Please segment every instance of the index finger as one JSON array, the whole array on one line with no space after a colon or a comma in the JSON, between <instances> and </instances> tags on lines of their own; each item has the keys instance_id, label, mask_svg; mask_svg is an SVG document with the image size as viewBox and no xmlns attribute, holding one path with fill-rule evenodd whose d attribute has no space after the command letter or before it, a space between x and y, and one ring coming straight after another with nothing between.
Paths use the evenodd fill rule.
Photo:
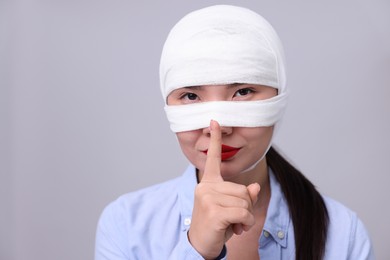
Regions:
<instances>
[{"instance_id":1,"label":"index finger","mask_svg":"<svg viewBox=\"0 0 390 260\"><path fill-rule=\"evenodd\" d=\"M220 170L221 162L221 154L222 138L221 129L219 123L214 120L210 120L210 142L209 147L207 153L207 157L205 165L205 169L203 175L202 181L218 182L223 181Z\"/></svg>"}]
</instances>

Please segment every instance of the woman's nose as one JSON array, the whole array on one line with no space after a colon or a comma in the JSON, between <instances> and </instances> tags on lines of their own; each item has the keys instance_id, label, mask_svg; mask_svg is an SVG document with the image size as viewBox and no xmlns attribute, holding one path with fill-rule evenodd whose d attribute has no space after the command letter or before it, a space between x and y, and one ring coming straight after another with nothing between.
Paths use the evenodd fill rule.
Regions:
<instances>
[{"instance_id":1,"label":"woman's nose","mask_svg":"<svg viewBox=\"0 0 390 260\"><path fill-rule=\"evenodd\" d=\"M221 128L221 132L222 136L224 135L228 135L232 133L233 128L232 127L224 126L219 127ZM204 129L203 127L203 134L210 135L210 131L209 127L205 127Z\"/></svg>"}]
</instances>

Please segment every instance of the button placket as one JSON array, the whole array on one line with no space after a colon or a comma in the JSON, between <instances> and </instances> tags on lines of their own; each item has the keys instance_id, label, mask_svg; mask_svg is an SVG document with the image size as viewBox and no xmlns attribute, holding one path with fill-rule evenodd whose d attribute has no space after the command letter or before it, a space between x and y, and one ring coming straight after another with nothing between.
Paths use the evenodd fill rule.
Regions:
<instances>
[{"instance_id":1,"label":"button placket","mask_svg":"<svg viewBox=\"0 0 390 260\"><path fill-rule=\"evenodd\" d=\"M184 219L184 224L185 226L189 226L191 223L191 218L188 217Z\"/></svg>"}]
</instances>

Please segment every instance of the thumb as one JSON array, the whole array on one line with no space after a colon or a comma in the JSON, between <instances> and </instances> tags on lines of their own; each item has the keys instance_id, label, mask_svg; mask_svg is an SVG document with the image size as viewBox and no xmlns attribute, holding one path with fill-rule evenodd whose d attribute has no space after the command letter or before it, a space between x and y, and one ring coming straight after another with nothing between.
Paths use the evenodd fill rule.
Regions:
<instances>
[{"instance_id":1,"label":"thumb","mask_svg":"<svg viewBox=\"0 0 390 260\"><path fill-rule=\"evenodd\" d=\"M258 195L260 191L261 188L259 184L257 183L253 183L249 185L248 184L247 189L248 190L252 203L252 205L255 205L258 199Z\"/></svg>"}]
</instances>

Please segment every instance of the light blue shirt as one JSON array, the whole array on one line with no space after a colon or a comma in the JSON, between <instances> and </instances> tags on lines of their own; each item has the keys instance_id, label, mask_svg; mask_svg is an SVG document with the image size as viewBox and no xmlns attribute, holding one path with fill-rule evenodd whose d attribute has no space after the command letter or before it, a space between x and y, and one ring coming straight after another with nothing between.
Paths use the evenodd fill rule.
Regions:
<instances>
[{"instance_id":1,"label":"light blue shirt","mask_svg":"<svg viewBox=\"0 0 390 260\"><path fill-rule=\"evenodd\" d=\"M187 232L190 226L194 197L194 190L197 183L195 167L190 165L182 176L161 184L123 195L106 207L101 216L98 224L96 237L95 260L154 259L203 259L188 241ZM363 224L354 213L336 201L324 197L328 209L330 220L325 258L329 260L339 260L348 259L353 260L374 259L372 247L368 234ZM287 205L279 184L270 170L270 177L271 197L262 234L259 239L259 253L262 260L295 259L295 251L294 232Z\"/></svg>"}]
</instances>

